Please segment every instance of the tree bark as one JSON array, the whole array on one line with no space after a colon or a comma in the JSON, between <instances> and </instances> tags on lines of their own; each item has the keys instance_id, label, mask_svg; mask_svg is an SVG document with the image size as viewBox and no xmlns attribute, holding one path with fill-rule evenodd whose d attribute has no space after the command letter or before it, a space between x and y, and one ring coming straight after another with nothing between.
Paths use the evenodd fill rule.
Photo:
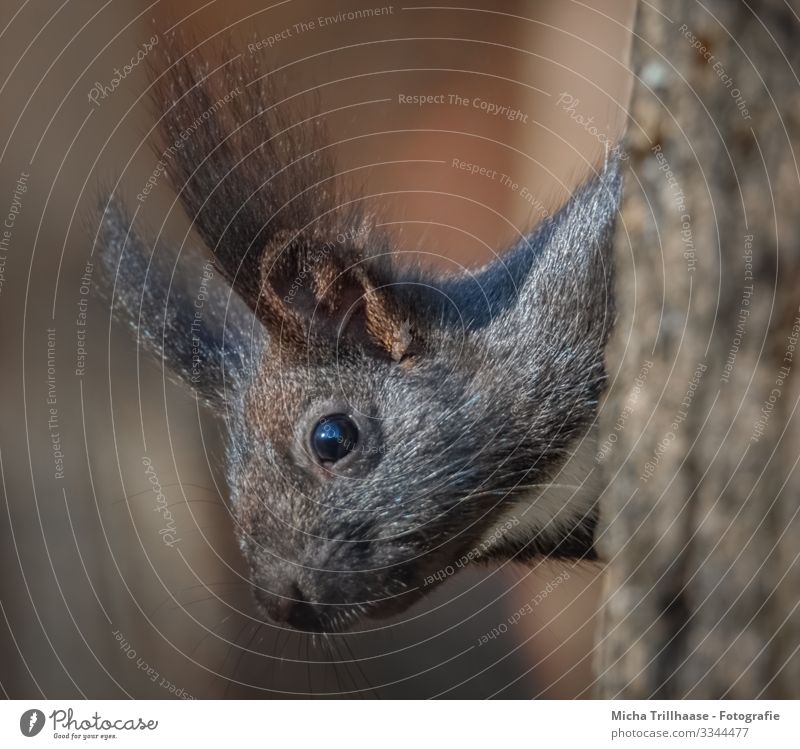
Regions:
<instances>
[{"instance_id":1,"label":"tree bark","mask_svg":"<svg viewBox=\"0 0 800 749\"><path fill-rule=\"evenodd\" d=\"M796 349L800 318L797 191L800 100L800 24L795 3L718 0L655 1L640 5L633 60L637 77L627 143L630 166L618 246L618 329L609 357L612 386L602 412L597 460L609 479L603 502L605 525L600 544L609 561L597 662L597 691L601 697L796 698L800 674L800 614L798 416L800 353Z\"/></svg>"}]
</instances>

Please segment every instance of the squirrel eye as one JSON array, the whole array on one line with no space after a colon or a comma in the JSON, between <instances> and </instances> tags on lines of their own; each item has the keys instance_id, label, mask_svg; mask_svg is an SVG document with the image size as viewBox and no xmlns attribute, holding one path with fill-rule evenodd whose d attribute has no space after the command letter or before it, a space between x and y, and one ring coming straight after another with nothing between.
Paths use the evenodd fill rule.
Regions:
<instances>
[{"instance_id":1,"label":"squirrel eye","mask_svg":"<svg viewBox=\"0 0 800 749\"><path fill-rule=\"evenodd\" d=\"M312 447L319 460L326 462L334 462L343 458L355 448L358 441L358 428L350 417L344 414L334 414L322 418L315 427L311 436Z\"/></svg>"}]
</instances>

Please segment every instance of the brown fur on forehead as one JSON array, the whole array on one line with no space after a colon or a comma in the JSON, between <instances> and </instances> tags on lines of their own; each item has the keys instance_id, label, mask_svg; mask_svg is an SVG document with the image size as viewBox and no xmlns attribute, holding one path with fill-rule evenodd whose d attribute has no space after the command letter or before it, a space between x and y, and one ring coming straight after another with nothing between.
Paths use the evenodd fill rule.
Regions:
<instances>
[{"instance_id":1,"label":"brown fur on forehead","mask_svg":"<svg viewBox=\"0 0 800 749\"><path fill-rule=\"evenodd\" d=\"M302 363L277 355L273 350L263 359L259 374L251 386L245 398L244 417L257 439L267 439L276 450L287 445L294 435L296 422L299 417L308 395L308 386L302 381L286 372L292 370Z\"/></svg>"},{"instance_id":2,"label":"brown fur on forehead","mask_svg":"<svg viewBox=\"0 0 800 749\"><path fill-rule=\"evenodd\" d=\"M261 289L255 310L258 317L275 337L278 333L289 348L296 348L301 355L309 346L309 338L314 334L338 342L356 343L372 349L374 354L398 362L410 351L415 331L407 316L403 314L388 281L393 275L364 253L364 248L348 242L326 240L316 232L308 236L294 235L290 232L281 232L265 248L260 265Z\"/></svg>"}]
</instances>

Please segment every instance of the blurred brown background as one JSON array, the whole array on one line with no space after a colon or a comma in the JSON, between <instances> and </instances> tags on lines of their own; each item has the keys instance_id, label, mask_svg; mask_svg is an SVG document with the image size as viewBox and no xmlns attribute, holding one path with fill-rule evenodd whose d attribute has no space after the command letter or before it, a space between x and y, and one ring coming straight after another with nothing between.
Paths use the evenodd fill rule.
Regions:
<instances>
[{"instance_id":1,"label":"blurred brown background","mask_svg":"<svg viewBox=\"0 0 800 749\"><path fill-rule=\"evenodd\" d=\"M598 568L580 569L506 635L478 648L476 640L538 594L560 570L549 568L462 572L383 635L352 635L328 652L305 636L281 634L250 619L249 593L230 572L241 568L224 501L219 427L198 410L192 397L164 381L159 367L136 357L135 342L111 323L101 299L83 294L99 198L116 186L132 203L156 163L146 138L150 129L144 66L139 66L95 107L87 97L96 82L107 85L152 35L189 27L200 42L230 35L241 48L309 19L379 5L295 0L273 6L232 0L198 5L177 2L53 3L38 0L1 10L0 209L20 199L0 285L2 426L0 432L3 503L0 518L0 683L7 697L96 697L249 697L341 693L391 697L586 696L598 597ZM632 1L461 3L439 9L392 6L381 15L296 33L256 52L265 67L279 70L291 92L307 91L322 110L340 109L327 118L343 169L352 169L397 238L398 249L430 252L430 261L448 269L482 263L558 205L603 154L603 145L556 102L563 91L578 101L574 110L613 140L626 122ZM399 94L443 94L482 99L521 111L514 122L470 106L399 104ZM182 237L186 227L162 179L142 210L156 231L166 218L168 236ZM175 549L165 548L158 533L163 524L141 459L151 458L182 540ZM531 195L528 200L498 182L451 168L454 157L506 173ZM78 376L81 302L86 299L85 371Z\"/></svg>"}]
</instances>

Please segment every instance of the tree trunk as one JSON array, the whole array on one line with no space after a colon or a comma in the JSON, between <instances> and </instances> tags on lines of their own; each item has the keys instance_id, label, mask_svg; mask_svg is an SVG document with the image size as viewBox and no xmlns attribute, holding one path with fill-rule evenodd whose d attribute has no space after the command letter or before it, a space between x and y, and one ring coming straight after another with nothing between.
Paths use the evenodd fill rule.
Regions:
<instances>
[{"instance_id":1,"label":"tree trunk","mask_svg":"<svg viewBox=\"0 0 800 749\"><path fill-rule=\"evenodd\" d=\"M606 525L600 543L609 562L597 662L597 688L601 697L796 698L800 674L800 613L798 420L800 311L797 196L800 99L800 19L786 2L656 1L640 5L634 56L636 83L627 146L630 159L618 254L619 325L609 357L612 386L602 414L597 460L609 478L603 502Z\"/></svg>"}]
</instances>

